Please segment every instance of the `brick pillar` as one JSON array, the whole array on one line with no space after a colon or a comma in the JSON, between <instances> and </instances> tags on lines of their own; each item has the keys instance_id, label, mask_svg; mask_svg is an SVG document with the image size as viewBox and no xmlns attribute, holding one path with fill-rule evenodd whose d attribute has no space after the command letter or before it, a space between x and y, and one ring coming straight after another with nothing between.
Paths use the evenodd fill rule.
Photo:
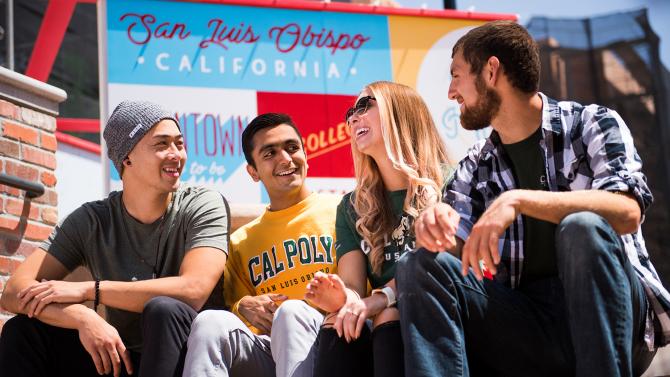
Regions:
<instances>
[{"instance_id":1,"label":"brick pillar","mask_svg":"<svg viewBox=\"0 0 670 377\"><path fill-rule=\"evenodd\" d=\"M32 182L39 183L45 186L45 192L42 196L31 199L26 197L26 192L13 187L0 185L0 296L6 282L17 267L51 232L58 220L56 183L56 140L55 135L58 104L66 98L65 92L54 87L0 67L0 172ZM0 327L12 315L0 307Z\"/></svg>"}]
</instances>

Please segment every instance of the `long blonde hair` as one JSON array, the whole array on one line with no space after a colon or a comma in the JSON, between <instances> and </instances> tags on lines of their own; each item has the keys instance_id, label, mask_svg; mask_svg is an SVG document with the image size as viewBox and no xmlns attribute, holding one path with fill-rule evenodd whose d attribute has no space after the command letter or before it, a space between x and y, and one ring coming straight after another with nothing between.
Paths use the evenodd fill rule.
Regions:
<instances>
[{"instance_id":1,"label":"long blonde hair","mask_svg":"<svg viewBox=\"0 0 670 377\"><path fill-rule=\"evenodd\" d=\"M409 181L407 192L403 206L404 213L415 219L421 211L439 200L442 185L445 178L442 165L448 163L446 149L425 103L415 90L405 85L390 82L378 81L368 85L366 89L374 98L379 110L381 131L387 156L395 169L405 174ZM356 144L351 142L356 180L352 204L358 218L355 225L357 231L371 247L369 257L374 273L380 274L384 258L383 251L386 238L394 229L397 220L387 202L387 191L384 185L379 168L373 158L357 150Z\"/></svg>"}]
</instances>

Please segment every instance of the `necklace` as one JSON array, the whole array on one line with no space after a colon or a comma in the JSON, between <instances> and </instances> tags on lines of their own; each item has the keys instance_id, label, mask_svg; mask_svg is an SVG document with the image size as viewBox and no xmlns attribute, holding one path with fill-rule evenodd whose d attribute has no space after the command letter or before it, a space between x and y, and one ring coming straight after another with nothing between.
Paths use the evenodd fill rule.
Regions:
<instances>
[{"instance_id":1,"label":"necklace","mask_svg":"<svg viewBox=\"0 0 670 377\"><path fill-rule=\"evenodd\" d=\"M166 221L170 214L174 204L175 197L175 193L171 193L170 204L166 211L162 216L158 228L158 239L156 243L155 252L154 258L155 258L153 265L147 262L145 258L140 255L133 247L131 249L141 263L152 269L152 279L156 279L158 275L158 262L160 254L160 247L162 236L163 231ZM135 276L131 277L131 281L135 281L140 280Z\"/></svg>"}]
</instances>

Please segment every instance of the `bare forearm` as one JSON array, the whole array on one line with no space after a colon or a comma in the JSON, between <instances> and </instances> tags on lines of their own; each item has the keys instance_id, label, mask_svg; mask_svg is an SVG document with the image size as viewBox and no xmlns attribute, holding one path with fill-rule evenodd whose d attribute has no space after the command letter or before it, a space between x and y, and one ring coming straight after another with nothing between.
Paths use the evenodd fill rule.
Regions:
<instances>
[{"instance_id":1,"label":"bare forearm","mask_svg":"<svg viewBox=\"0 0 670 377\"><path fill-rule=\"evenodd\" d=\"M206 247L192 249L187 252L182 263L178 276L167 277L149 280L130 282L100 281L100 302L108 306L134 312L142 312L145 304L151 299L158 296L167 296L181 301L199 311L206 301L222 274L226 263L226 255L218 249Z\"/></svg>"},{"instance_id":2,"label":"bare forearm","mask_svg":"<svg viewBox=\"0 0 670 377\"><path fill-rule=\"evenodd\" d=\"M20 309L20 301L17 294L22 290L37 283L37 281L33 279L14 277L8 281L0 298L0 305L7 311L17 314L28 314Z\"/></svg>"},{"instance_id":3,"label":"bare forearm","mask_svg":"<svg viewBox=\"0 0 670 377\"><path fill-rule=\"evenodd\" d=\"M53 326L71 329L79 329L79 326L83 323L85 316L98 315L92 309L82 304L51 304L46 306L36 318L43 322Z\"/></svg>"},{"instance_id":4,"label":"bare forearm","mask_svg":"<svg viewBox=\"0 0 670 377\"><path fill-rule=\"evenodd\" d=\"M606 219L618 234L628 234L637 230L640 222L641 212L638 204L633 198L627 195L598 190L586 190L567 192L552 192L528 190L514 190L507 193L517 200L519 211L524 215L557 224L566 216L581 211L588 211L596 213Z\"/></svg>"},{"instance_id":5,"label":"bare forearm","mask_svg":"<svg viewBox=\"0 0 670 377\"><path fill-rule=\"evenodd\" d=\"M82 322L84 317L91 314L96 315L93 310L82 304L59 304L55 303L46 306L36 318L43 322L56 327L72 329L77 329ZM37 281L26 279L22 281L15 281L7 286L2 296L2 307L9 311L18 314L28 314L28 306L21 307L17 294L21 287L27 287L37 283Z\"/></svg>"},{"instance_id":6,"label":"bare forearm","mask_svg":"<svg viewBox=\"0 0 670 377\"><path fill-rule=\"evenodd\" d=\"M181 301L198 310L204 305L213 287L194 278L188 278L180 276L133 282L100 281L100 303L112 307L138 313L142 312L145 304L151 299L158 296L166 296L174 298Z\"/></svg>"}]
</instances>

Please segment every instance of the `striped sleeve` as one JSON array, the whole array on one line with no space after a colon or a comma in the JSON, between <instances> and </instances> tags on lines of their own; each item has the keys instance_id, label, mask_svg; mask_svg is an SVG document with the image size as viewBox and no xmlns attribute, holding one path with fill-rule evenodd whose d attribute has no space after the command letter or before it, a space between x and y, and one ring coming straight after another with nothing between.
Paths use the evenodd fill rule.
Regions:
<instances>
[{"instance_id":1,"label":"striped sleeve","mask_svg":"<svg viewBox=\"0 0 670 377\"><path fill-rule=\"evenodd\" d=\"M591 105L587 107L582 114L583 118L582 141L586 147L589 161L589 165L593 172L592 188L609 191L627 192L635 197L644 215L654 199L646 182L646 178L641 171L642 162L634 146L633 139L630 131L623 120L616 111L603 107Z\"/></svg>"}]
</instances>

